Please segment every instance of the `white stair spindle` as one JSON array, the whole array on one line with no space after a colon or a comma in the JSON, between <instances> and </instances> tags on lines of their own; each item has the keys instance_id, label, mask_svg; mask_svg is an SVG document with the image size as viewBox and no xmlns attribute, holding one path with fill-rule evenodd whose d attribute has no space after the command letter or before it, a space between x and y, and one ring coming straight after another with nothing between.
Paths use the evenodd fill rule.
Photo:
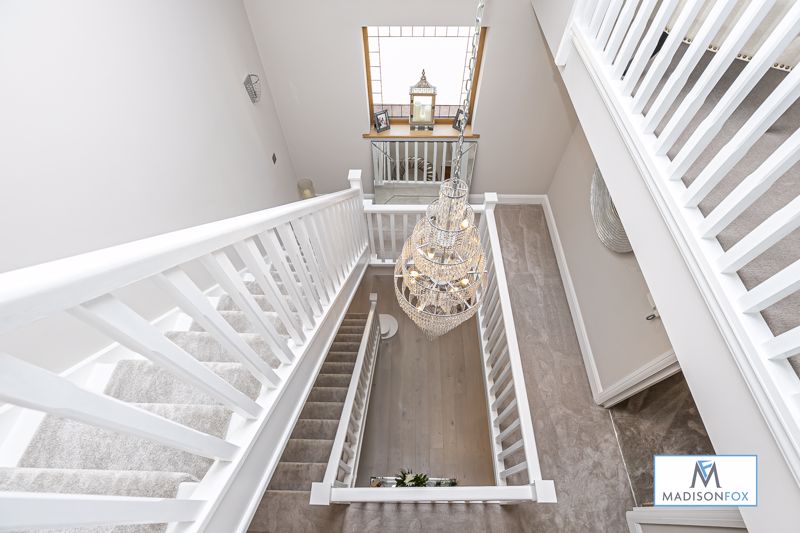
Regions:
<instances>
[{"instance_id":1,"label":"white stair spindle","mask_svg":"<svg viewBox=\"0 0 800 533\"><path fill-rule=\"evenodd\" d=\"M624 38L633 20L639 0L626 0L623 8L618 18L607 44L605 48L604 57L606 63L610 65L614 62Z\"/></svg>"},{"instance_id":2,"label":"white stair spindle","mask_svg":"<svg viewBox=\"0 0 800 533\"><path fill-rule=\"evenodd\" d=\"M671 117L658 137L655 149L657 155L666 155L703 104L743 47L754 33L775 2L775 0L753 0L715 53L712 59Z\"/></svg>"},{"instance_id":3,"label":"white stair spindle","mask_svg":"<svg viewBox=\"0 0 800 533\"><path fill-rule=\"evenodd\" d=\"M800 226L800 195L769 217L723 254L718 263L720 270L725 273L732 273L738 270Z\"/></svg>"},{"instance_id":4,"label":"white stair spindle","mask_svg":"<svg viewBox=\"0 0 800 533\"><path fill-rule=\"evenodd\" d=\"M610 4L607 10L597 35L596 42L600 50L604 49L619 15L621 9L623 4L623 0L611 0Z\"/></svg>"},{"instance_id":5,"label":"white stair spindle","mask_svg":"<svg viewBox=\"0 0 800 533\"><path fill-rule=\"evenodd\" d=\"M743 312L750 313L760 312L771 305L779 301L800 289L800 258L794 262L749 291L739 299L739 305Z\"/></svg>"},{"instance_id":6,"label":"white stair spindle","mask_svg":"<svg viewBox=\"0 0 800 533\"><path fill-rule=\"evenodd\" d=\"M690 2L684 6L661 49L655 57L641 84L636 90L633 103L632 111L635 115L641 113L655 91L657 86L673 59L684 37L688 32L703 4L699 2Z\"/></svg>"},{"instance_id":7,"label":"white stair spindle","mask_svg":"<svg viewBox=\"0 0 800 533\"><path fill-rule=\"evenodd\" d=\"M254 238L249 238L244 241L237 243L234 247L240 257L264 293L269 299L270 303L287 330L289 334L296 344L300 345L304 342L306 337L301 324L299 320L289 307L286 298L281 292L270 272L269 267L264 260Z\"/></svg>"},{"instance_id":8,"label":"white stair spindle","mask_svg":"<svg viewBox=\"0 0 800 533\"><path fill-rule=\"evenodd\" d=\"M268 257L271 264L288 293L289 297L294 304L300 316L305 328L312 329L315 322L313 317L313 313L309 304L302 295L297 285L297 281L283 255L281 246L278 240L277 236L273 230L269 230L260 235L260 241Z\"/></svg>"},{"instance_id":9,"label":"white stair spindle","mask_svg":"<svg viewBox=\"0 0 800 533\"><path fill-rule=\"evenodd\" d=\"M656 0L643 0L640 5L632 24L631 24L619 51L615 58L612 71L613 79L617 80L621 79L630 62L633 57L640 39L645 31L650 16L656 4Z\"/></svg>"},{"instance_id":10,"label":"white stair spindle","mask_svg":"<svg viewBox=\"0 0 800 533\"><path fill-rule=\"evenodd\" d=\"M315 281L318 293L325 305L329 303L331 298L335 296L335 290L327 277L322 274L325 270L324 263L324 259L319 246L312 244L310 233L303 218L299 218L292 221L291 225L298 240L301 253L309 269L310 274Z\"/></svg>"},{"instance_id":11,"label":"white stair spindle","mask_svg":"<svg viewBox=\"0 0 800 533\"><path fill-rule=\"evenodd\" d=\"M677 4L678 0L662 0L659 8L651 23L649 28L638 48L633 60L624 75L623 91L627 96L632 94L644 70L651 58L670 18ZM696 5L701 2L695 2Z\"/></svg>"},{"instance_id":12,"label":"white stair spindle","mask_svg":"<svg viewBox=\"0 0 800 533\"><path fill-rule=\"evenodd\" d=\"M198 518L206 502L201 500L72 494L60 494L25 492L1 492L0 497L0 531L78 528L85 526L107 526L131 524L156 524L172 522L190 522Z\"/></svg>"},{"instance_id":13,"label":"white stair spindle","mask_svg":"<svg viewBox=\"0 0 800 533\"><path fill-rule=\"evenodd\" d=\"M107 336L135 352L139 353L174 374L181 380L194 386L205 392L239 414L249 419L256 418L262 411L261 407L248 397L209 369L192 356L168 339L150 323L122 302L111 295L106 295L85 303L68 311L71 315L94 327Z\"/></svg>"},{"instance_id":14,"label":"white stair spindle","mask_svg":"<svg viewBox=\"0 0 800 533\"><path fill-rule=\"evenodd\" d=\"M746 178L723 200L713 209L699 226L698 231L703 238L714 238L737 217L742 213L765 192L794 165L800 160L800 129L793 134L777 149L751 174Z\"/></svg>"},{"instance_id":15,"label":"white stair spindle","mask_svg":"<svg viewBox=\"0 0 800 533\"><path fill-rule=\"evenodd\" d=\"M800 354L800 325L767 341L763 346L763 351L767 358L772 359L785 359Z\"/></svg>"},{"instance_id":16,"label":"white stair spindle","mask_svg":"<svg viewBox=\"0 0 800 533\"><path fill-rule=\"evenodd\" d=\"M219 313L211 304L208 299L183 270L176 267L152 278L160 287L173 296L184 311L202 326L204 330L213 335L228 352L242 362L259 381L273 388L277 387L281 380L275 372L242 338L238 333Z\"/></svg>"},{"instance_id":17,"label":"white stair spindle","mask_svg":"<svg viewBox=\"0 0 800 533\"><path fill-rule=\"evenodd\" d=\"M689 186L686 202L687 207L696 207L700 202L727 174L744 156L750 149L766 132L772 125L800 96L800 69L794 69L771 93L747 121L714 157Z\"/></svg>"},{"instance_id":18,"label":"white stair spindle","mask_svg":"<svg viewBox=\"0 0 800 533\"><path fill-rule=\"evenodd\" d=\"M283 224L276 228L285 248L286 253L290 262L294 267L294 274L299 277L299 284L309 303L315 315L319 316L322 312L320 301L320 297L317 293L321 291L319 287L312 282L308 274L307 266L300 252L297 242L296 237L289 224Z\"/></svg>"},{"instance_id":19,"label":"white stair spindle","mask_svg":"<svg viewBox=\"0 0 800 533\"><path fill-rule=\"evenodd\" d=\"M659 93L647 114L643 129L644 134L653 133L664 118L688 80L691 74L707 50L713 38L715 37L737 3L737 0L719 0L711 10L675 69L669 77L665 85Z\"/></svg>"},{"instance_id":20,"label":"white stair spindle","mask_svg":"<svg viewBox=\"0 0 800 533\"><path fill-rule=\"evenodd\" d=\"M790 43L797 35L800 30L800 2L793 5L742 71L709 114L695 130L673 160L669 171L671 180L679 180L695 162L699 156L721 130L725 123Z\"/></svg>"},{"instance_id":21,"label":"white stair spindle","mask_svg":"<svg viewBox=\"0 0 800 533\"><path fill-rule=\"evenodd\" d=\"M609 3L609 0L597 0L595 11L590 22L587 30L591 38L596 38L603 20L606 15Z\"/></svg>"},{"instance_id":22,"label":"white stair spindle","mask_svg":"<svg viewBox=\"0 0 800 533\"><path fill-rule=\"evenodd\" d=\"M108 396L88 391L53 373L6 354L0 353L0 399L9 403L63 417L106 429L120 432L151 440L169 447L205 457L226 460L232 460L238 450L236 446L217 437L203 433Z\"/></svg>"},{"instance_id":23,"label":"white stair spindle","mask_svg":"<svg viewBox=\"0 0 800 533\"><path fill-rule=\"evenodd\" d=\"M200 258L201 262L226 292L230 295L234 302L244 313L256 332L260 334L268 344L277 358L284 364L289 364L295 358L286 341L278 332L274 325L269 321L261 308L247 288L236 269L225 252L219 251Z\"/></svg>"}]
</instances>

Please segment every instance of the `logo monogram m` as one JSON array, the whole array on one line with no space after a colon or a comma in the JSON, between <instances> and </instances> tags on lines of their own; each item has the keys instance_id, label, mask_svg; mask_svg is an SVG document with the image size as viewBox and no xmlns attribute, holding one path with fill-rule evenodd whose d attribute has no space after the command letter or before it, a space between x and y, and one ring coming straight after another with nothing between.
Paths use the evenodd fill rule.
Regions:
<instances>
[{"instance_id":1,"label":"logo monogram m","mask_svg":"<svg viewBox=\"0 0 800 533\"><path fill-rule=\"evenodd\" d=\"M713 475L714 481L715 479L716 488L721 488L719 481L715 461L698 460L695 465L694 471L690 488L694 488L698 477L699 476L704 486L707 487Z\"/></svg>"}]
</instances>

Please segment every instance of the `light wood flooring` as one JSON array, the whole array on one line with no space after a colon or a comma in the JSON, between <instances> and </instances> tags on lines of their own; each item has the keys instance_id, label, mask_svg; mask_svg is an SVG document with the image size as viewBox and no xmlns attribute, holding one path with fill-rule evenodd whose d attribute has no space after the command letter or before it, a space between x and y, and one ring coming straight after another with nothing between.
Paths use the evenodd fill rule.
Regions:
<instances>
[{"instance_id":1,"label":"light wood flooring","mask_svg":"<svg viewBox=\"0 0 800 533\"><path fill-rule=\"evenodd\" d=\"M399 331L393 338L382 341L376 368L357 480L357 486L368 486L370 476L394 475L402 468L428 474L432 477L455 477L460 485L490 485L494 484L477 327L473 318L445 336L429 342L418 327L404 314L394 298L392 270L387 268L369 268L351 307L352 311L363 312L370 292L378 293L378 312L392 314L399 321Z\"/></svg>"}]
</instances>

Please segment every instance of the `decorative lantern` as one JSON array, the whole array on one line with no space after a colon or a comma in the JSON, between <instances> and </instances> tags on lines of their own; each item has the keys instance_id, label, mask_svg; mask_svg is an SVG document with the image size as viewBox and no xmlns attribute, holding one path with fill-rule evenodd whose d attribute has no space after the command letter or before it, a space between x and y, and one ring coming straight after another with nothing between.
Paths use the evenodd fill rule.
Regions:
<instances>
[{"instance_id":1,"label":"decorative lantern","mask_svg":"<svg viewBox=\"0 0 800 533\"><path fill-rule=\"evenodd\" d=\"M434 117L436 88L427 81L424 68L421 77L418 83L410 87L410 116L409 121L411 130L433 130L435 121Z\"/></svg>"}]
</instances>

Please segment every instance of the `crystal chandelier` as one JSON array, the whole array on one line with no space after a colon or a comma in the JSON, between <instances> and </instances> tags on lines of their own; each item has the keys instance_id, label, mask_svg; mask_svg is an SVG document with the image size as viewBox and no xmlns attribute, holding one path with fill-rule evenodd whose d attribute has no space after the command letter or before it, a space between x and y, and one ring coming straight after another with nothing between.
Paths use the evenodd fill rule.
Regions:
<instances>
[{"instance_id":1,"label":"crystal chandelier","mask_svg":"<svg viewBox=\"0 0 800 533\"><path fill-rule=\"evenodd\" d=\"M478 230L474 223L474 213L468 202L468 184L460 179L465 127L467 123L480 28L485 2L480 0L477 8L476 21L472 38L472 48L463 111L459 123L459 135L454 156L452 178L443 182L437 199L428 206L425 215L416 225L403 247L395 266L395 293L401 308L431 340L450 331L474 315L480 302L478 292L485 279L483 251Z\"/></svg>"}]
</instances>

